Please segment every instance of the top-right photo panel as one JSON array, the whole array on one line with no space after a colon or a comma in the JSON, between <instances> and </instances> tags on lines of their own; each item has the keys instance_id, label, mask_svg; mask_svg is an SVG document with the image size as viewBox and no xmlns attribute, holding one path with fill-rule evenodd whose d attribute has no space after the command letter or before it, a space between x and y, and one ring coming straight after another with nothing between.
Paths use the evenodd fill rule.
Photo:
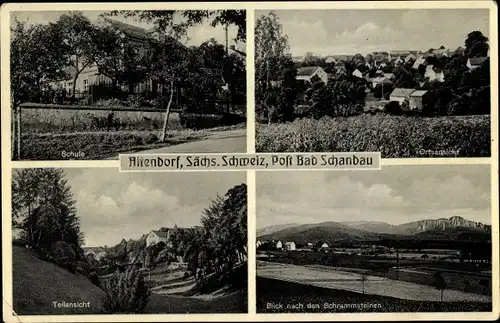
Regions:
<instances>
[{"instance_id":1,"label":"top-right photo panel","mask_svg":"<svg viewBox=\"0 0 500 323\"><path fill-rule=\"evenodd\" d=\"M490 38L489 9L327 9L323 10L255 10L255 86L256 152L380 152L383 158L491 157L490 41L497 41Z\"/></svg>"}]
</instances>

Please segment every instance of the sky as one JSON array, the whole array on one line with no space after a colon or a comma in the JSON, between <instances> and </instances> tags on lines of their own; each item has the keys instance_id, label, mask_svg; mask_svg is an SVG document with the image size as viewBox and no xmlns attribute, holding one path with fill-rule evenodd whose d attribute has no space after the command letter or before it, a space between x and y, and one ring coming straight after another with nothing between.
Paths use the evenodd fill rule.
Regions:
<instances>
[{"instance_id":1,"label":"sky","mask_svg":"<svg viewBox=\"0 0 500 323\"><path fill-rule=\"evenodd\" d=\"M276 10L277 15L283 27L283 31L289 38L290 49L293 56L302 56L307 52L312 52L319 56L364 53L365 54L375 51L408 50L427 50L431 48L438 48L442 45L453 50L460 46L464 47L464 43L468 33L477 30L481 31L485 36L489 37L489 9L413 9L409 10L393 9L323 9L321 10ZM256 19L269 11L260 10L255 12Z\"/></svg>"},{"instance_id":2,"label":"sky","mask_svg":"<svg viewBox=\"0 0 500 323\"><path fill-rule=\"evenodd\" d=\"M66 176L76 202L77 214L81 221L81 230L85 236L84 246L91 246L115 245L123 239L136 239L153 230L176 225L180 227L190 227L201 224L200 220L202 212L217 195L223 196L228 190L235 186L246 182L246 172L223 172L143 173L120 173L114 168L65 168Z\"/></svg>"},{"instance_id":3,"label":"sky","mask_svg":"<svg viewBox=\"0 0 500 323\"><path fill-rule=\"evenodd\" d=\"M491 207L490 169L488 165L450 165L442 166L432 165L384 166L381 170L371 171L360 171L256 172L257 210L256 222L258 230L267 226L283 224L307 224L331 221L337 222L350 221L380 221L395 225L427 219L448 218L452 216L461 216L468 220L491 224Z\"/></svg>"},{"instance_id":4,"label":"sky","mask_svg":"<svg viewBox=\"0 0 500 323\"><path fill-rule=\"evenodd\" d=\"M225 44L225 29L221 26L213 27L207 22L205 23L188 29L187 35L189 39L186 43L188 45L193 45L197 46L211 38L215 38L220 44ZM69 12L61 11L20 11L11 13L11 26L14 26L14 17L21 21L29 24L34 23L41 23L46 24L50 22L55 22L63 14ZM109 18L117 20L148 29L152 28L153 25L138 21L133 18L126 18L121 16L118 16ZM237 28L231 25L228 29L228 35L229 45L234 45L241 49L241 47L245 48L245 46L241 44L235 44L234 40L237 35ZM96 21L100 15L108 11L83 11L82 13L92 21Z\"/></svg>"}]
</instances>

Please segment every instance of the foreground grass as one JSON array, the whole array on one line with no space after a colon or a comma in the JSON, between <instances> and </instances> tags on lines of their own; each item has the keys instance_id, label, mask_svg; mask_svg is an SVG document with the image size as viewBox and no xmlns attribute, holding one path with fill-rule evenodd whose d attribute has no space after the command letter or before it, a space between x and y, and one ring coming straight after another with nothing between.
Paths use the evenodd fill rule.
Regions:
<instances>
[{"instance_id":1,"label":"foreground grass","mask_svg":"<svg viewBox=\"0 0 500 323\"><path fill-rule=\"evenodd\" d=\"M105 295L104 291L95 285L91 283L89 279L80 275L73 274L62 268L52 263L44 261L36 257L31 250L17 246L13 246L13 256L12 260L13 266L13 311L19 315L52 314L97 314L101 312L102 304L102 300ZM79 302L89 302L90 307L80 308L58 308L53 306L52 301Z\"/></svg>"},{"instance_id":2,"label":"foreground grass","mask_svg":"<svg viewBox=\"0 0 500 323\"><path fill-rule=\"evenodd\" d=\"M256 152L380 152L383 158L445 157L489 157L491 154L490 115L462 116L457 116L430 118L382 115L362 115L353 117L337 118L333 119L326 117L320 120L302 119L286 124L256 125Z\"/></svg>"},{"instance_id":3,"label":"foreground grass","mask_svg":"<svg viewBox=\"0 0 500 323\"><path fill-rule=\"evenodd\" d=\"M488 312L492 311L492 303L470 302L441 302L404 300L388 297L362 294L348 291L323 288L259 277L256 278L257 305L257 313L326 313L341 312L345 313L372 312ZM270 304L281 304L283 308L270 308ZM355 308L349 306L362 304L367 306ZM325 307L325 303L330 305ZM337 306L330 306L334 304Z\"/></svg>"},{"instance_id":4,"label":"foreground grass","mask_svg":"<svg viewBox=\"0 0 500 323\"><path fill-rule=\"evenodd\" d=\"M53 160L76 159L88 160L97 159L103 159L113 157L119 153L134 152L174 145L186 142L200 140L212 135L216 132L239 129L245 129L245 124L233 126L221 127L208 129L196 130L185 129L169 131L167 140L163 142L156 140L161 136L159 131L146 131L84 132L57 134L40 134L34 133L24 134L22 138L21 155L21 160ZM74 157L66 155L71 152L80 154Z\"/></svg>"},{"instance_id":5,"label":"foreground grass","mask_svg":"<svg viewBox=\"0 0 500 323\"><path fill-rule=\"evenodd\" d=\"M87 278L77 274L73 274L54 264L37 258L31 250L13 244L12 248L13 282L13 311L18 315L67 315L90 314L102 314L102 302L106 292L90 282ZM161 295L153 293L145 310L146 314L173 314L196 313L242 313L247 312L247 288L241 288L219 296L206 299L181 295ZM89 302L90 307L80 308L57 308L53 306L53 301L78 302Z\"/></svg>"}]
</instances>

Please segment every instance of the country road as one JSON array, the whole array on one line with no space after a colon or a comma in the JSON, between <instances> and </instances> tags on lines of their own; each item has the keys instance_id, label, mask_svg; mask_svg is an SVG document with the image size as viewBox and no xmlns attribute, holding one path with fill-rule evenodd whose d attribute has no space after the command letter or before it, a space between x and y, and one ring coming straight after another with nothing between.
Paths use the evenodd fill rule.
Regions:
<instances>
[{"instance_id":1,"label":"country road","mask_svg":"<svg viewBox=\"0 0 500 323\"><path fill-rule=\"evenodd\" d=\"M340 290L344 290L362 293L362 285L361 276L355 273L339 271L334 269L327 271L323 269L286 264L263 262L257 260L257 276L320 287ZM368 294L412 300L427 301L436 301L440 300L440 291L435 288L430 286L422 285L375 276L366 276L367 279L364 285L365 293ZM468 301L491 302L491 297L487 296L453 290L444 290L443 301Z\"/></svg>"},{"instance_id":2,"label":"country road","mask_svg":"<svg viewBox=\"0 0 500 323\"><path fill-rule=\"evenodd\" d=\"M239 129L235 130L223 131L214 133L200 140L183 143L154 149L134 152L135 153L145 154L180 153L246 153L247 149L246 136L246 129ZM118 156L116 156L109 159L118 159Z\"/></svg>"}]
</instances>

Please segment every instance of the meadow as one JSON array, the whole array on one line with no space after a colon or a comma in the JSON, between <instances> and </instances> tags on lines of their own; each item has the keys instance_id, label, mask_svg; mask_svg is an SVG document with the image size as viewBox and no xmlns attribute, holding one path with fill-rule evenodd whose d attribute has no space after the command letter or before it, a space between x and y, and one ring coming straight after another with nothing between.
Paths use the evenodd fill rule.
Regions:
<instances>
[{"instance_id":1,"label":"meadow","mask_svg":"<svg viewBox=\"0 0 500 323\"><path fill-rule=\"evenodd\" d=\"M374 295L363 294L349 291L324 288L301 284L265 278L261 277L257 277L256 281L257 303L257 313L321 313L344 312L356 313L361 312L383 312L387 313L410 312L488 312L492 310L492 303L470 302L454 302L422 301L406 300ZM283 308L270 308L268 304L281 304ZM367 305L363 307L347 307L350 305Z\"/></svg>"},{"instance_id":2,"label":"meadow","mask_svg":"<svg viewBox=\"0 0 500 323\"><path fill-rule=\"evenodd\" d=\"M21 146L21 159L28 160L92 159L101 159L114 157L121 152L134 152L177 144L195 140L200 140L215 132L237 129L243 129L247 126L243 123L235 124L235 120L230 120L229 125L220 126L227 120L222 115L187 115L183 120L177 111L170 114L166 139L160 142L164 113L160 112L144 112L114 111L111 116L108 111L98 110L94 111L46 109L22 109L21 122L22 137ZM69 153L78 153L78 156L64 157Z\"/></svg>"},{"instance_id":3,"label":"meadow","mask_svg":"<svg viewBox=\"0 0 500 323\"><path fill-rule=\"evenodd\" d=\"M364 115L334 118L326 117L319 120L309 119L297 119L289 123L265 125L256 125L256 152L265 152L381 152L382 158L450 157L489 157L491 153L490 122L490 115L458 116L435 117L431 118L408 116L396 116L383 114L373 115Z\"/></svg>"}]
</instances>

